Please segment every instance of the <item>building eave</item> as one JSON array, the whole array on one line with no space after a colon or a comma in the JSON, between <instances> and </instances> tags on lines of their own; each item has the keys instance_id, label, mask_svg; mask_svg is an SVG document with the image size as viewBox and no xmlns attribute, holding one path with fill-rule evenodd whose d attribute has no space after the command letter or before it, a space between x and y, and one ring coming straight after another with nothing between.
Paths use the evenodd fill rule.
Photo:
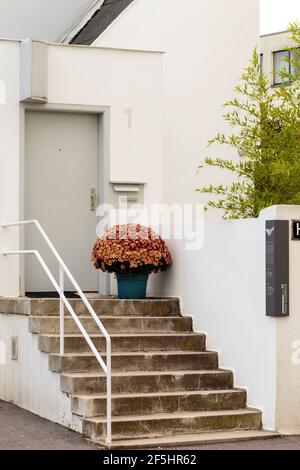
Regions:
<instances>
[{"instance_id":1,"label":"building eave","mask_svg":"<svg viewBox=\"0 0 300 470\"><path fill-rule=\"evenodd\" d=\"M69 44L72 39L80 32L91 19L97 11L98 10L100 9L103 4L105 0L96 0L94 2L83 14L72 26L62 38L59 42L63 44Z\"/></svg>"}]
</instances>

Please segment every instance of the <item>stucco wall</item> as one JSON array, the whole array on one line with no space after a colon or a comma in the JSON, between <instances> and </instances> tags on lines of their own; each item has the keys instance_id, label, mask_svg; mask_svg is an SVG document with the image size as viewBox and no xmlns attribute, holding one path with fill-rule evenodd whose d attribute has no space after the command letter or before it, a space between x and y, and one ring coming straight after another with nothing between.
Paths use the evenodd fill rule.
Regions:
<instances>
[{"instance_id":1,"label":"stucco wall","mask_svg":"<svg viewBox=\"0 0 300 470\"><path fill-rule=\"evenodd\" d=\"M273 69L273 53L277 51L281 51L286 49L292 45L292 44L289 38L291 33L284 32L282 33L262 36L260 40L260 53L263 54L263 71L268 77L272 85L274 80Z\"/></svg>"},{"instance_id":2,"label":"stucco wall","mask_svg":"<svg viewBox=\"0 0 300 470\"><path fill-rule=\"evenodd\" d=\"M209 2L201 0L135 0L127 9L93 45L97 46L118 47L146 50L165 50L164 64L164 202L187 202L204 201L205 198L192 191L201 185L228 179L228 175L209 170L202 171L201 176L196 174L196 168L200 163L200 159L207 154L206 144L209 138L224 130L223 111L222 105L233 96L233 89L237 82L242 70L248 63L251 51L259 41L259 0L213 0ZM232 154L216 148L214 153L237 158L236 151ZM213 211L209 211L208 217L216 217Z\"/></svg>"},{"instance_id":3,"label":"stucco wall","mask_svg":"<svg viewBox=\"0 0 300 470\"><path fill-rule=\"evenodd\" d=\"M0 105L0 252L18 247L19 241L18 232L9 233L3 229L1 225L3 221L19 219L20 206L19 201L20 192L19 181L19 151L20 141L19 112L19 43L10 41L0 41L0 81L2 91ZM19 262L17 258L13 259L5 258L0 254L0 295L19 295Z\"/></svg>"},{"instance_id":4,"label":"stucco wall","mask_svg":"<svg viewBox=\"0 0 300 470\"><path fill-rule=\"evenodd\" d=\"M248 393L248 405L262 410L264 428L275 430L276 388L276 320L265 317L265 282L264 221L250 219L242 221L206 221L204 227L204 244L201 250L186 251L186 240L173 240L168 242L175 263L169 272L152 276L152 292L171 296L176 295L181 297L183 315L193 315L195 331L206 332L209 349L219 351L220 366L234 370L235 386L246 388Z\"/></svg>"},{"instance_id":5,"label":"stucco wall","mask_svg":"<svg viewBox=\"0 0 300 470\"><path fill-rule=\"evenodd\" d=\"M11 402L38 415L55 422L59 423L76 431L81 432L81 420L73 415L71 411L71 401L68 396L60 391L60 374L49 371L48 364L49 355L38 351L38 336L28 332L28 317L21 315L6 315L0 314L0 342L5 345L6 359L4 364L0 364L0 399ZM11 360L11 337L18 337L18 360Z\"/></svg>"},{"instance_id":6,"label":"stucco wall","mask_svg":"<svg viewBox=\"0 0 300 470\"><path fill-rule=\"evenodd\" d=\"M300 434L300 292L299 288L300 268L300 242L290 240L290 316L286 318L266 318L265 297L265 220L300 220L300 206L275 206L262 211L259 219L253 219L234 221L206 221L204 225L204 243L202 249L195 251L186 251L186 240L172 240L168 242L174 259L174 265L168 272L152 276L149 293L172 296L176 295L181 297L183 314L193 315L195 330L207 333L208 348L219 351L222 368L231 368L234 372L236 386L246 388L248 393L248 405L262 410L264 427L286 434Z\"/></svg>"},{"instance_id":7,"label":"stucco wall","mask_svg":"<svg viewBox=\"0 0 300 470\"><path fill-rule=\"evenodd\" d=\"M162 95L163 76L162 54L158 53L98 49L85 47L52 45L48 47L49 61L49 74L48 79L49 103L66 104L79 104L110 107L110 179L114 181L136 181L148 183L145 189L145 196L148 201L161 200L162 186Z\"/></svg>"},{"instance_id":8,"label":"stucco wall","mask_svg":"<svg viewBox=\"0 0 300 470\"><path fill-rule=\"evenodd\" d=\"M163 79L162 54L158 53L100 49L76 46L48 45L48 102L53 105L104 106L110 109L108 141L105 145L108 150L109 168L107 178L111 181L130 182L134 181L146 183L145 190L145 202L162 202L162 91ZM19 249L18 228L4 230L1 225L6 221L14 221L22 218L23 194L23 130L22 126L24 105L19 103L20 89L20 43L16 41L0 41L0 128L0 251ZM0 296L18 296L22 291L20 277L19 261L17 257L7 257L0 256ZM37 104L35 109L42 109L43 105Z\"/></svg>"},{"instance_id":9,"label":"stucco wall","mask_svg":"<svg viewBox=\"0 0 300 470\"><path fill-rule=\"evenodd\" d=\"M276 320L277 364L277 389L276 412L276 420L277 428L280 432L290 434L300 434L300 396L299 392L300 388L300 291L299 287L300 271L300 241L292 240L290 235L290 316L287 318L280 318ZM300 220L300 206L276 206L263 212L262 216L269 219L290 220Z\"/></svg>"}]
</instances>

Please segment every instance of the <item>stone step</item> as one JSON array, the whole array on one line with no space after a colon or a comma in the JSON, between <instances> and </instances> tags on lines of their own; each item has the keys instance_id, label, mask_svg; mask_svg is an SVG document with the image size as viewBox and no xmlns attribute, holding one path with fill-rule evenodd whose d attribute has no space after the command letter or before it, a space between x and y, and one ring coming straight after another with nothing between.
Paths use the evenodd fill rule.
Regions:
<instances>
[{"instance_id":1,"label":"stone step","mask_svg":"<svg viewBox=\"0 0 300 470\"><path fill-rule=\"evenodd\" d=\"M205 348L205 335L193 333L162 333L148 334L145 333L141 334L111 334L112 348L112 352L147 351L166 351L170 350L191 351L203 351ZM90 349L84 337L81 334L77 335L65 335L65 352L90 352ZM59 335L39 335L38 342L40 351L50 353L59 353ZM100 335L89 335L98 351L106 352L106 342L104 337Z\"/></svg>"},{"instance_id":2,"label":"stone step","mask_svg":"<svg viewBox=\"0 0 300 470\"><path fill-rule=\"evenodd\" d=\"M180 307L178 299L156 299L134 300L121 300L113 298L100 298L96 299L88 299L96 313L100 315L119 316L144 316L148 317L169 316L175 316L180 315ZM59 299L29 299L27 304L23 308L33 316L48 316L52 315L59 316ZM88 311L80 299L68 299L77 314L85 316L89 315ZM15 305L5 305L6 310L2 313L12 313L9 311L5 312L8 308L16 310L21 308L19 303Z\"/></svg>"},{"instance_id":3,"label":"stone step","mask_svg":"<svg viewBox=\"0 0 300 470\"><path fill-rule=\"evenodd\" d=\"M183 371L167 371L163 372L159 371L149 372L116 372L112 373L112 392L115 394L138 394L177 391L216 390L233 389L233 376L231 371L220 370L208 371L199 370L197 371ZM61 376L61 391L75 395L84 394L106 393L106 376L102 373L63 373Z\"/></svg>"},{"instance_id":4,"label":"stone step","mask_svg":"<svg viewBox=\"0 0 300 470\"><path fill-rule=\"evenodd\" d=\"M219 443L230 443L257 440L262 440L276 438L280 437L280 435L274 432L261 430L231 430L227 431L206 432L195 434L181 434L170 436L164 436L155 438L133 439L114 440L109 448L112 450L150 449L159 449L164 448L173 450L175 447L182 446L180 447L208 445ZM105 443L100 446L105 449Z\"/></svg>"},{"instance_id":5,"label":"stone step","mask_svg":"<svg viewBox=\"0 0 300 470\"><path fill-rule=\"evenodd\" d=\"M128 317L107 316L101 317L101 321L109 333L130 333L157 332L192 332L192 319L188 317L182 317L178 316L172 317L133 317L135 316ZM31 333L46 334L59 334L59 317L49 316L31 316L29 319L29 330ZM93 318L82 316L79 319L89 334L95 334L99 333L99 328ZM65 334L79 334L80 332L73 319L68 315L65 319Z\"/></svg>"},{"instance_id":6,"label":"stone step","mask_svg":"<svg viewBox=\"0 0 300 470\"><path fill-rule=\"evenodd\" d=\"M243 409L246 405L246 392L242 390L236 390L217 390L209 391L169 392L142 394L121 394L112 396L112 413L114 416L127 415L137 415L199 411L213 411ZM106 412L106 396L99 394L97 395L90 395L72 396L72 412L77 415L87 418L105 416Z\"/></svg>"},{"instance_id":7,"label":"stone step","mask_svg":"<svg viewBox=\"0 0 300 470\"><path fill-rule=\"evenodd\" d=\"M158 371L181 370L218 369L218 353L209 351L195 352L168 351L162 352L152 352L116 353L112 354L112 371ZM92 372L94 371L99 372L100 368L99 364L94 355L89 353L74 353L61 356L58 354L53 354L49 356L49 369L53 372ZM104 353L103 357L106 363L106 356Z\"/></svg>"},{"instance_id":8,"label":"stone step","mask_svg":"<svg viewBox=\"0 0 300 470\"><path fill-rule=\"evenodd\" d=\"M199 412L182 412L151 415L129 416L120 416L112 418L112 433L113 439L146 438L156 438L164 436L172 436L181 434L193 434L201 432L232 430L238 429L239 430L261 429L262 424L260 411L249 409L243 409L241 410L211 411ZM104 442L106 431L106 420L99 417L97 418L87 418L83 420L83 434L91 439L95 442Z\"/></svg>"},{"instance_id":9,"label":"stone step","mask_svg":"<svg viewBox=\"0 0 300 470\"><path fill-rule=\"evenodd\" d=\"M144 300L119 300L115 298L89 295L89 301L109 332L112 340L112 423L113 443L111 449L148 448L200 443L274 436L261 431L261 411L246 409L246 391L233 389L233 375L231 371L218 369L218 353L205 351L206 341L205 335L192 332L192 318L181 316L179 299L148 298ZM70 395L74 420L82 421L84 434L104 447L106 432L106 378L84 338L66 309L65 314L65 355L59 356L59 299L33 299L25 298L0 299L0 312L29 315L29 330L38 335L39 350L49 354L49 370L60 373L61 391ZM106 342L80 299L68 299L105 361L106 357Z\"/></svg>"}]
</instances>

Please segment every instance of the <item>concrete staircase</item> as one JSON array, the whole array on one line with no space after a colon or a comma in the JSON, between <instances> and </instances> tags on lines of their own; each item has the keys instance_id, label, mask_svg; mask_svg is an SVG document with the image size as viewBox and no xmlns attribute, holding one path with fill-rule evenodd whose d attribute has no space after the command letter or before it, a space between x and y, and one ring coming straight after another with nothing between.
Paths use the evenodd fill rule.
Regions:
<instances>
[{"instance_id":1,"label":"concrete staircase","mask_svg":"<svg viewBox=\"0 0 300 470\"><path fill-rule=\"evenodd\" d=\"M90 301L112 337L112 373L113 448L135 448L158 447L197 443L270 437L272 434L261 430L261 411L246 408L246 391L233 388L233 373L218 368L218 356L216 352L207 351L205 335L193 332L191 318L181 316L178 299L150 299L143 301L122 301L107 298ZM30 302L29 328L31 333L38 334L39 350L49 354L49 370L60 374L61 391L69 395L72 403L72 413L83 420L83 434L104 447L106 425L105 414L105 394L106 380L96 360L71 317L66 312L65 329L65 356L59 356L59 331L58 300L37 299ZM100 351L105 351L105 342L81 301L72 299L72 305Z\"/></svg>"}]
</instances>

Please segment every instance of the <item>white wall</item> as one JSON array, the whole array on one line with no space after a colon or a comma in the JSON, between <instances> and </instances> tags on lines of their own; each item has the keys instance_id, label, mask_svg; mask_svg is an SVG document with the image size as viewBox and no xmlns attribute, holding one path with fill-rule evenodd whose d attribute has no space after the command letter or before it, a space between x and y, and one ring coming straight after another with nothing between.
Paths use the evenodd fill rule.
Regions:
<instances>
[{"instance_id":1,"label":"white wall","mask_svg":"<svg viewBox=\"0 0 300 470\"><path fill-rule=\"evenodd\" d=\"M300 292L299 288L300 270L300 241L293 241L290 232L290 316L285 318L274 318L266 317L265 296L265 220L300 220L300 206L275 206L261 212L259 219L252 219L232 221L206 221L204 225L205 240L202 249L195 251L186 251L186 240L172 240L168 242L175 263L168 272L152 276L148 293L181 297L183 315L193 315L195 329L207 333L208 349L218 350L222 367L234 370L235 385L248 389L248 405L262 410L264 427L285 434L300 434Z\"/></svg>"},{"instance_id":2,"label":"white wall","mask_svg":"<svg viewBox=\"0 0 300 470\"><path fill-rule=\"evenodd\" d=\"M265 256L264 247L265 239L264 222L257 219L236 221L206 221L204 228L204 245L200 251L186 251L185 240L170 241L169 243L175 265L168 272L152 276L152 293L181 297L183 315L193 315L195 330L207 333L208 349L219 351L220 366L234 370L235 386L246 388L248 393L248 405L262 410L264 427L271 430L275 429L276 389L276 320L265 317Z\"/></svg>"},{"instance_id":3,"label":"white wall","mask_svg":"<svg viewBox=\"0 0 300 470\"><path fill-rule=\"evenodd\" d=\"M145 202L162 202L162 87L163 81L162 54L155 53L102 49L76 46L48 45L48 100L51 105L105 106L110 109L109 138L105 145L108 150L109 181L131 181L145 182ZM0 41L0 97L2 101L0 110L0 251L19 249L18 228L3 229L1 225L4 221L19 220L22 216L23 192L23 169L22 164L23 146L22 112L25 106L19 103L20 76L19 63L19 53L20 43L16 41ZM0 296L18 296L21 292L19 263L17 257L4 258L1 254L0 259ZM36 105L37 109L42 109L43 105ZM131 115L130 121L127 114Z\"/></svg>"},{"instance_id":4,"label":"white wall","mask_svg":"<svg viewBox=\"0 0 300 470\"><path fill-rule=\"evenodd\" d=\"M23 39L28 37L46 41L59 41L62 37L83 12L93 3L93 0L0 0L0 37L7 38Z\"/></svg>"},{"instance_id":5,"label":"white wall","mask_svg":"<svg viewBox=\"0 0 300 470\"><path fill-rule=\"evenodd\" d=\"M262 36L260 40L260 51L263 55L263 71L268 77L269 81L273 84L274 80L273 69L273 53L277 51L281 51L287 49L287 47L291 47L292 43L289 39L290 33L284 32L282 33Z\"/></svg>"},{"instance_id":6,"label":"white wall","mask_svg":"<svg viewBox=\"0 0 300 470\"><path fill-rule=\"evenodd\" d=\"M48 80L49 102L59 104L81 104L99 106L107 106L111 107L110 120L110 180L129 182L135 181L147 183L145 196L148 201L161 201L162 187L162 104L163 80L162 55L158 53L100 49L85 47L51 45L48 49L49 57L49 73ZM127 113L131 115L130 120Z\"/></svg>"},{"instance_id":7,"label":"white wall","mask_svg":"<svg viewBox=\"0 0 300 470\"><path fill-rule=\"evenodd\" d=\"M161 50L166 52L164 59L164 196L165 202L190 202L201 201L205 198L192 191L199 186L226 178L226 174L220 175L214 171L206 170L197 177L196 168L207 151L206 146L207 141L218 132L224 130L222 104L233 96L233 89L241 73L243 67L247 66L251 51L258 42L259 34L259 0L213 0L209 2L200 0L135 0L121 16L97 40L94 45L104 47L117 47L146 50ZM223 149L219 154L228 155Z\"/></svg>"},{"instance_id":8,"label":"white wall","mask_svg":"<svg viewBox=\"0 0 300 470\"><path fill-rule=\"evenodd\" d=\"M5 230L1 226L4 221L19 219L19 198L20 194L19 179L19 152L20 141L19 136L20 132L19 123L19 42L0 41L0 81L2 91L0 105L0 251L14 249L18 247L19 241L18 233ZM5 258L0 254L0 295L9 295L7 296L19 295L19 264L17 258L11 259Z\"/></svg>"},{"instance_id":9,"label":"white wall","mask_svg":"<svg viewBox=\"0 0 300 470\"><path fill-rule=\"evenodd\" d=\"M82 427L81 420L72 414L70 397L60 391L60 374L51 372L50 373L48 365L49 355L38 351L38 335L31 334L28 330L28 317L21 315L8 315L0 314L0 341L5 345L6 357L6 364L0 364L0 399L6 401L12 402L20 407L40 416L68 427L76 431L81 432ZM11 360L11 337L18 337L18 360Z\"/></svg>"},{"instance_id":10,"label":"white wall","mask_svg":"<svg viewBox=\"0 0 300 470\"><path fill-rule=\"evenodd\" d=\"M290 314L289 318L280 318L276 320L277 362L277 389L276 412L276 420L277 428L280 432L293 435L300 434L300 396L299 392L300 388L300 291L299 287L300 273L300 241L293 240L290 233ZM274 207L263 211L262 215L264 218L284 220L300 220L300 206L283 206Z\"/></svg>"}]
</instances>

